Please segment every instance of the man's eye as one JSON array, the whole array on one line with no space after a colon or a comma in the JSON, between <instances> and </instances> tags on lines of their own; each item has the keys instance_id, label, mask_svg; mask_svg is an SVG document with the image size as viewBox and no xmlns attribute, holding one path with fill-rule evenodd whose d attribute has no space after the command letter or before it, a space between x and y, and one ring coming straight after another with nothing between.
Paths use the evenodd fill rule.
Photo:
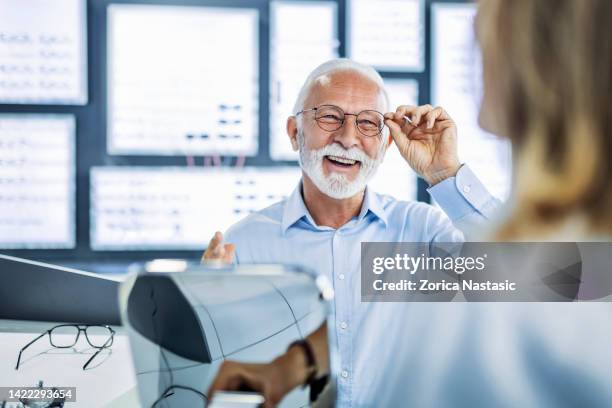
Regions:
<instances>
[{"instance_id":1,"label":"man's eye","mask_svg":"<svg viewBox=\"0 0 612 408\"><path fill-rule=\"evenodd\" d=\"M341 118L335 115L329 114L327 115L323 115L321 118L326 120L341 121Z\"/></svg>"},{"instance_id":2,"label":"man's eye","mask_svg":"<svg viewBox=\"0 0 612 408\"><path fill-rule=\"evenodd\" d=\"M372 121L368 120L360 120L359 123L360 126L371 127L378 127L378 124Z\"/></svg>"}]
</instances>

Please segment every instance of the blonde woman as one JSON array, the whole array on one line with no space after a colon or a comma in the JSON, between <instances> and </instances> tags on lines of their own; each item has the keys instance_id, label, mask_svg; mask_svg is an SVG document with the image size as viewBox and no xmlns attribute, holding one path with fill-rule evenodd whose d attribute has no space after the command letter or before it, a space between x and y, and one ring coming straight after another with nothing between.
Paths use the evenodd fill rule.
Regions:
<instances>
[{"instance_id":1,"label":"blonde woman","mask_svg":"<svg viewBox=\"0 0 612 408\"><path fill-rule=\"evenodd\" d=\"M540 238L550 240L581 240L604 239L612 237L612 83L612 38L610 31L612 20L612 2L606 0L520 1L485 0L480 2L476 28L483 55L484 96L480 118L482 126L512 141L514 152L515 183L511 213L496 232L497 237L504 240Z\"/></svg>"}]
</instances>

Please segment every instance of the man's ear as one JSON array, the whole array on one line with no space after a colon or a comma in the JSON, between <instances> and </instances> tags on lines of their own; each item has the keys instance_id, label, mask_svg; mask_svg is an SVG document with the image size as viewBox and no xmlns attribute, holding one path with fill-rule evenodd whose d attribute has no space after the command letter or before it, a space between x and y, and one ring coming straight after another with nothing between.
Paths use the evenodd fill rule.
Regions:
<instances>
[{"instance_id":1,"label":"man's ear","mask_svg":"<svg viewBox=\"0 0 612 408\"><path fill-rule=\"evenodd\" d=\"M291 142L292 147L294 151L298 151L299 150L299 146L297 138L298 132L297 122L297 118L294 116L290 116L287 120L286 130Z\"/></svg>"},{"instance_id":2,"label":"man's ear","mask_svg":"<svg viewBox=\"0 0 612 408\"><path fill-rule=\"evenodd\" d=\"M393 141L393 137L389 133L387 144L385 150L387 150L391 145Z\"/></svg>"}]
</instances>

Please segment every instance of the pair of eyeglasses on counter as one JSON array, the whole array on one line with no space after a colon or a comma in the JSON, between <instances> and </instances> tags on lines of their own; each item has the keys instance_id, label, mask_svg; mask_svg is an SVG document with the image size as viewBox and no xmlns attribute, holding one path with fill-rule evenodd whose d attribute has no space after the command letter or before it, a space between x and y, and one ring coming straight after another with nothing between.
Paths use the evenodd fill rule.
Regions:
<instances>
[{"instance_id":1,"label":"pair of eyeglasses on counter","mask_svg":"<svg viewBox=\"0 0 612 408\"><path fill-rule=\"evenodd\" d=\"M55 326L41 334L26 345L20 350L15 370L19 369L22 354L27 348L46 335L48 335L50 344L55 348L70 348L76 345L81 333L84 333L88 344L93 348L97 350L87 361L82 367L84 371L100 352L111 347L113 343L115 332L110 326L104 325L87 325L63 324Z\"/></svg>"}]
</instances>

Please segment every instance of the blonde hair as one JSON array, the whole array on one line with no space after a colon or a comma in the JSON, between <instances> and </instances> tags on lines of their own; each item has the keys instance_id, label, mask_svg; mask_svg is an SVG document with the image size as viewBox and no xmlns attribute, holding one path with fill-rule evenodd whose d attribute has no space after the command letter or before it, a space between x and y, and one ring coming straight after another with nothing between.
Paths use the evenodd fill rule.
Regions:
<instances>
[{"instance_id":1,"label":"blonde hair","mask_svg":"<svg viewBox=\"0 0 612 408\"><path fill-rule=\"evenodd\" d=\"M496 239L509 240L546 233L575 218L584 217L593 233L612 233L612 37L609 32L612 22L612 0L481 0L476 28L482 50L485 103L483 110L496 131L512 140L514 152L514 186L511 211L497 231Z\"/></svg>"}]
</instances>

